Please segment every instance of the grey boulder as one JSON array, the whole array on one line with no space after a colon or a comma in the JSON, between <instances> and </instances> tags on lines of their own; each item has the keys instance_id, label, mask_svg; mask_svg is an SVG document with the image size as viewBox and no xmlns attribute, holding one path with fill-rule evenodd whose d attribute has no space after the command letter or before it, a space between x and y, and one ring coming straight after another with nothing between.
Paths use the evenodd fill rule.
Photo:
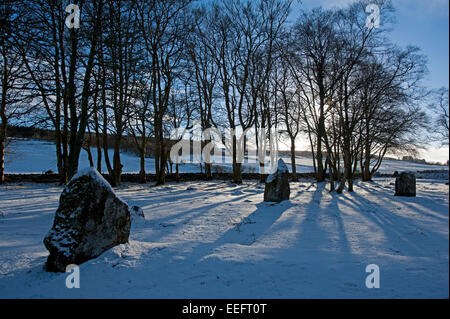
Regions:
<instances>
[{"instance_id":1,"label":"grey boulder","mask_svg":"<svg viewBox=\"0 0 450 319\"><path fill-rule=\"evenodd\" d=\"M44 238L44 244L50 253L47 260L46 267L47 271L64 272L67 265L72 264L78 265L86 261L96 257L114 246L128 242L131 224L130 207L116 195L107 181L92 167L78 172L70 181L61 194L58 208L55 214L53 226Z\"/></svg>"}]
</instances>

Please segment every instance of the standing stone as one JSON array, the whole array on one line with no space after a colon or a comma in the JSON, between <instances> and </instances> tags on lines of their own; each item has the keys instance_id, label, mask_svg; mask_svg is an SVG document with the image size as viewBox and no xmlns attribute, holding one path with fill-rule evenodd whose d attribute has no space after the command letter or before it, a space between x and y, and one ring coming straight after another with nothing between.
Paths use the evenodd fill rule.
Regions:
<instances>
[{"instance_id":1,"label":"standing stone","mask_svg":"<svg viewBox=\"0 0 450 319\"><path fill-rule=\"evenodd\" d=\"M273 202L280 202L284 200L289 200L290 195L289 178L289 172L287 167L283 160L279 158L277 170L273 173L268 176L266 180L265 186L264 197L264 201Z\"/></svg>"},{"instance_id":2,"label":"standing stone","mask_svg":"<svg viewBox=\"0 0 450 319\"><path fill-rule=\"evenodd\" d=\"M50 252L46 265L47 271L55 271L64 272L67 265L72 264L80 264L101 254L106 250L118 245L128 242L131 224L131 220L129 206L116 195L107 181L92 167L81 171L73 177L60 196L59 206L55 214L53 226L44 239L45 246Z\"/></svg>"},{"instance_id":3,"label":"standing stone","mask_svg":"<svg viewBox=\"0 0 450 319\"><path fill-rule=\"evenodd\" d=\"M416 195L416 179L415 174L402 172L396 179L395 182L395 195L393 196L410 196L415 197Z\"/></svg>"}]
</instances>

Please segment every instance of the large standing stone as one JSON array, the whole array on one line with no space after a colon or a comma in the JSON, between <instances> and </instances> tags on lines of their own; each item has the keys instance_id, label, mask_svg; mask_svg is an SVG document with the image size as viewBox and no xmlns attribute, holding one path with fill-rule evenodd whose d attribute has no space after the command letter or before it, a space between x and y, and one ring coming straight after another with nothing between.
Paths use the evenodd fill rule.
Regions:
<instances>
[{"instance_id":1,"label":"large standing stone","mask_svg":"<svg viewBox=\"0 0 450 319\"><path fill-rule=\"evenodd\" d=\"M289 172L287 167L283 160L279 158L277 169L276 171L268 176L266 180L265 186L264 197L264 201L273 202L280 202L284 200L289 200L290 195L289 178Z\"/></svg>"},{"instance_id":2,"label":"large standing stone","mask_svg":"<svg viewBox=\"0 0 450 319\"><path fill-rule=\"evenodd\" d=\"M128 242L131 224L130 211L127 204L117 197L109 184L93 167L81 171L73 177L60 196L59 206L55 214L53 226L44 239L45 246L50 252L46 265L47 271L55 271L64 272L67 265L72 264L79 264L96 257L111 247Z\"/></svg>"},{"instance_id":3,"label":"large standing stone","mask_svg":"<svg viewBox=\"0 0 450 319\"><path fill-rule=\"evenodd\" d=\"M393 196L416 196L416 179L414 174L402 172L396 179L395 184L395 195Z\"/></svg>"}]
</instances>

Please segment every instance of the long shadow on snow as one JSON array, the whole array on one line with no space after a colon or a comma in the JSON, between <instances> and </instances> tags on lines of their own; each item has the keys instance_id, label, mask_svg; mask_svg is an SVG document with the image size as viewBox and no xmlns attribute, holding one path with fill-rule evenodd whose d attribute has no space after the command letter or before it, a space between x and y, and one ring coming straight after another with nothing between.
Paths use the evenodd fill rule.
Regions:
<instances>
[{"instance_id":1,"label":"long shadow on snow","mask_svg":"<svg viewBox=\"0 0 450 319\"><path fill-rule=\"evenodd\" d=\"M388 203L393 201L397 201L403 204L413 211L443 221L448 221L448 215L439 211L448 212L448 205L443 204L427 197L432 196L432 195L423 196L423 194L418 193L418 197L394 197L394 189L392 189L392 193L388 195L388 191L381 185L375 181L371 182L361 182L359 181L355 184L360 188L370 193L374 190L368 187L366 183L370 183L380 189L379 193L379 197L383 198ZM427 208L427 203L432 202L433 206L438 206L438 210L433 212L437 215L432 215L421 210L411 204L414 204ZM426 200L423 203L417 200L421 197Z\"/></svg>"},{"instance_id":2,"label":"long shadow on snow","mask_svg":"<svg viewBox=\"0 0 450 319\"><path fill-rule=\"evenodd\" d=\"M424 240L417 240L417 236L414 236L415 234L419 236L422 231L422 226L415 223L409 219L394 213L383 207L378 205L363 197L356 192L351 194L352 198L351 202L354 206L356 211L359 211L366 218L382 229L386 238L392 246L399 247L403 247L401 251L397 249L392 250L398 254L410 256L430 256L430 252L429 248L419 246L421 243L430 241L434 242L435 240L442 241L448 241L448 238L440 234L433 232L428 229L426 231L420 238ZM438 239L430 239L430 237L435 237ZM418 209L412 207L410 209Z\"/></svg>"},{"instance_id":3,"label":"long shadow on snow","mask_svg":"<svg viewBox=\"0 0 450 319\"><path fill-rule=\"evenodd\" d=\"M334 220L333 224L337 228L338 244L339 242L338 252L348 255L351 255L351 251L345 230L343 220L338 205L338 198L336 193L330 193L331 197L331 200L326 208L321 208L321 203L323 203L323 192L329 192L326 188L326 183L318 183L311 200L305 210L306 215L301 225L296 226L300 228L298 240L300 242L297 247L305 247L313 251L322 253L330 248L331 237L337 233L333 233L333 229L327 229L325 225L321 225L321 222L326 219ZM331 209L334 213L330 213L325 212Z\"/></svg>"},{"instance_id":4,"label":"long shadow on snow","mask_svg":"<svg viewBox=\"0 0 450 319\"><path fill-rule=\"evenodd\" d=\"M205 215L210 213L210 211L221 206L225 204L234 202L241 199L248 197L246 193L243 196L235 197L229 200L216 203L209 204L198 207L193 208L189 210L180 212L169 216L155 219L151 219L152 223L156 223L160 226L169 229L168 227L175 226L179 226L176 224L182 224L186 225L196 218L199 218ZM182 232L184 229L177 229L170 232L165 232L163 237L154 238L146 237L140 240L150 241L155 242L159 242L164 241L164 237L169 237L173 234L177 232Z\"/></svg>"},{"instance_id":5,"label":"long shadow on snow","mask_svg":"<svg viewBox=\"0 0 450 319\"><path fill-rule=\"evenodd\" d=\"M199 187L194 187L194 191L197 191L195 194L190 193L189 189L184 189L178 190L168 189L166 193L161 194L161 190L147 193L143 195L136 196L136 194L126 195L128 194L123 195L122 197L127 200L138 206L142 207L143 209L147 206L163 202L166 204L168 203L179 202L180 199L185 199L190 202L198 198L211 196L211 193L206 190L202 191L198 191ZM248 189L253 185L247 184L243 184L229 190L225 190L219 194L222 195L230 194L234 196L245 195L257 194L262 191L259 189ZM238 197L233 200L239 199L241 197Z\"/></svg>"},{"instance_id":6,"label":"long shadow on snow","mask_svg":"<svg viewBox=\"0 0 450 319\"><path fill-rule=\"evenodd\" d=\"M278 204L274 204L263 202L256 205L257 209L248 215L242 218L240 222L236 221L232 228L219 236L214 242L210 243L202 244L195 246L189 255L194 262L198 262L214 251L214 249L225 244L237 244L250 246L260 238L282 215L287 210L294 206L290 201L285 201ZM262 214L270 214L270 218L268 218Z\"/></svg>"}]
</instances>

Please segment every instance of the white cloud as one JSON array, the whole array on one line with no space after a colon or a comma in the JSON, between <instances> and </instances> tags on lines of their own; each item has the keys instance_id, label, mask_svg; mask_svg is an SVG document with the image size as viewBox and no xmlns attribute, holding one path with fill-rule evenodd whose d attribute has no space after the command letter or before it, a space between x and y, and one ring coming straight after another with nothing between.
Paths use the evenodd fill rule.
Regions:
<instances>
[{"instance_id":1,"label":"white cloud","mask_svg":"<svg viewBox=\"0 0 450 319\"><path fill-rule=\"evenodd\" d=\"M420 156L417 157L423 158L428 161L431 162L438 162L445 163L448 159L449 161L449 149L448 147L442 148L432 147L424 151L420 151Z\"/></svg>"}]
</instances>

